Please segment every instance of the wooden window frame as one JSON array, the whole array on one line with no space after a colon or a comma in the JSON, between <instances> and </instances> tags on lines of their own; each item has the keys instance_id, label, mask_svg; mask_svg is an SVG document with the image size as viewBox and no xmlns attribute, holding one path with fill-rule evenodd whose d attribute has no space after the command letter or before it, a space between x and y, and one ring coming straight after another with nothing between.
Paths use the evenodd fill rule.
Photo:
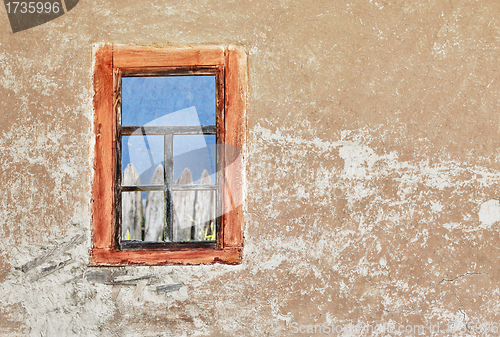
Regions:
<instances>
[{"instance_id":1,"label":"wooden window frame","mask_svg":"<svg viewBox=\"0 0 500 337\"><path fill-rule=\"evenodd\" d=\"M242 260L243 237L242 230L243 224L244 170L242 158L245 138L246 72L247 58L243 48L232 46L148 47L144 46L100 45L93 48L93 95L95 150L94 165L94 176L92 192L92 247L90 263L96 266L151 265L220 263L237 264ZM120 75L125 74L157 75L162 72L171 71L191 71L199 69L212 69L218 73L223 93L218 96L218 109L222 115L221 121L216 125L220 144L226 144L241 149L241 153L235 161L234 154L221 150L222 169L219 175L219 189L223 214L220 218L216 245L200 246L185 245L153 246L149 248L145 245L135 249L121 249L117 233L117 194L119 190L116 186L118 169L117 140L119 128L118 108L120 104ZM225 165L225 160L232 161L230 170Z\"/></svg>"}]
</instances>

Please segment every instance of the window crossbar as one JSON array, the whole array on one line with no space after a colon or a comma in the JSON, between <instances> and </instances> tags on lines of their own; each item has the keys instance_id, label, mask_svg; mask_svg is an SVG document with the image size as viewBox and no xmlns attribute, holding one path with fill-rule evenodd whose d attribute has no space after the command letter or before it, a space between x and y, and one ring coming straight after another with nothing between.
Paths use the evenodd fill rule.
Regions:
<instances>
[{"instance_id":1,"label":"window crossbar","mask_svg":"<svg viewBox=\"0 0 500 337\"><path fill-rule=\"evenodd\" d=\"M120 187L121 191L125 192L136 191L162 191L166 189L166 186L162 185L126 185ZM209 184L200 184L176 185L174 184L171 189L174 191L207 190L217 190L217 185Z\"/></svg>"},{"instance_id":2,"label":"window crossbar","mask_svg":"<svg viewBox=\"0 0 500 337\"><path fill-rule=\"evenodd\" d=\"M172 135L176 134L183 135L197 135L210 134L217 135L217 127L212 125L203 125L201 126L121 126L120 130L121 136L140 135Z\"/></svg>"}]
</instances>

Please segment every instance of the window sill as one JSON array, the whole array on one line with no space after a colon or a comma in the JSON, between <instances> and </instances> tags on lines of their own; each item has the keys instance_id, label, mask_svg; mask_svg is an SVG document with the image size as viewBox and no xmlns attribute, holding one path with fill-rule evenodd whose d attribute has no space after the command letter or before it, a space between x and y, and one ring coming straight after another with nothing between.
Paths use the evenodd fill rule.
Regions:
<instances>
[{"instance_id":1,"label":"window sill","mask_svg":"<svg viewBox=\"0 0 500 337\"><path fill-rule=\"evenodd\" d=\"M145 249L124 251L113 251L112 249L100 248L93 248L90 266L113 266L136 265L182 265L205 264L220 263L233 265L242 263L242 248L226 248L219 250L202 248L185 250L174 250L170 251Z\"/></svg>"}]
</instances>

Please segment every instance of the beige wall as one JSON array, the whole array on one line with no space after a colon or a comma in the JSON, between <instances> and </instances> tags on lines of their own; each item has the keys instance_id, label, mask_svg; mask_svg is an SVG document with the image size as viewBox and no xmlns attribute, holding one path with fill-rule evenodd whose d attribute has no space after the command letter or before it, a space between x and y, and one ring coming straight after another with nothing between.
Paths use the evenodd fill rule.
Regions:
<instances>
[{"instance_id":1,"label":"beige wall","mask_svg":"<svg viewBox=\"0 0 500 337\"><path fill-rule=\"evenodd\" d=\"M4 7L0 5L0 177L0 335L69 336L288 336L301 325L330 323L341 326L352 322L433 325L440 324L440 335L447 335L447 322L500 323L499 309L500 203L492 199L499 198L500 166L498 106L500 89L500 1L466 0L250 1L135 1L128 0L102 1L82 0L70 13L43 25L12 35ZM244 261L240 266L215 265L178 267L88 268L90 241L90 202L92 175L91 44L100 42L131 44L237 44L248 50L249 69L247 173L247 192ZM134 277L158 273L140 295L134 295L136 280L122 287L115 300L112 296L112 285L106 284L120 276ZM84 232L85 242L65 245L34 269L24 272L19 267ZM179 291L157 294L155 285L184 283ZM42 269L66 261L64 266L47 275Z\"/></svg>"}]
</instances>

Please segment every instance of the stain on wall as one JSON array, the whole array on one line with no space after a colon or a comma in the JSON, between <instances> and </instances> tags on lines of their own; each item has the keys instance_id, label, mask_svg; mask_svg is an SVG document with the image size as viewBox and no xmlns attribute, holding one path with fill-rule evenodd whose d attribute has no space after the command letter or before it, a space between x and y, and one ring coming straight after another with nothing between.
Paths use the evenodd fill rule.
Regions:
<instances>
[{"instance_id":1,"label":"stain on wall","mask_svg":"<svg viewBox=\"0 0 500 337\"><path fill-rule=\"evenodd\" d=\"M11 266L9 263L9 257L4 255L5 254L1 254L0 257L0 282L2 282L7 277L10 272Z\"/></svg>"},{"instance_id":2,"label":"stain on wall","mask_svg":"<svg viewBox=\"0 0 500 337\"><path fill-rule=\"evenodd\" d=\"M5 336L25 336L29 333L29 329L26 323L27 315L26 311L23 307L21 303L16 303L14 304L10 304L0 307L0 333Z\"/></svg>"},{"instance_id":3,"label":"stain on wall","mask_svg":"<svg viewBox=\"0 0 500 337\"><path fill-rule=\"evenodd\" d=\"M500 56L500 2L483 0L348 1L290 0L250 1L157 1L153 2L81 0L71 12L43 25L12 34L4 7L0 6L0 174L3 180L0 194L0 333L5 335L58 336L296 336L327 335L325 327L338 329L328 335L348 336L349 324L371 327L387 328L422 329L425 335L477 335L500 324L497 262L500 255L499 206L500 161L498 60ZM246 170L245 245L242 265L89 268L91 191L93 154L91 88L91 48L93 43L139 44L143 45L236 44L248 51L248 84Z\"/></svg>"}]
</instances>

